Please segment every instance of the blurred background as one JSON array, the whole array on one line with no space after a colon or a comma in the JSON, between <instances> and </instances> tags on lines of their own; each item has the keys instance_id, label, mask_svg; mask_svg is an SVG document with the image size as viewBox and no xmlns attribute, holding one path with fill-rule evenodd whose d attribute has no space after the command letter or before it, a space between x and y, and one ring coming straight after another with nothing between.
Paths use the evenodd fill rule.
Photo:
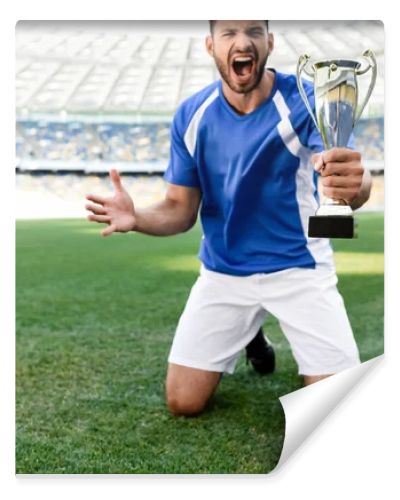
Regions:
<instances>
[{"instance_id":1,"label":"blurred background","mask_svg":"<svg viewBox=\"0 0 400 500\"><path fill-rule=\"evenodd\" d=\"M112 166L124 174L124 183L139 207L162 199L166 186L162 176L168 162L170 125L174 111L182 101L219 77L212 60L205 51L204 39L208 31L208 21L115 22L63 21L24 21L18 23L16 29L16 165L17 218L84 217L84 197L87 192L108 193L111 189L107 174ZM378 79L371 98L355 131L356 146L362 153L365 165L375 176L371 200L361 210L383 210L384 148L384 121L383 117L384 95L384 36L382 23L372 21L308 22L271 21L270 29L275 35L275 49L267 65L287 73L294 73L299 55L307 52L314 59L334 57L359 58L368 47L375 51L378 62ZM361 97L366 93L370 76L359 78Z\"/></svg>"}]
</instances>

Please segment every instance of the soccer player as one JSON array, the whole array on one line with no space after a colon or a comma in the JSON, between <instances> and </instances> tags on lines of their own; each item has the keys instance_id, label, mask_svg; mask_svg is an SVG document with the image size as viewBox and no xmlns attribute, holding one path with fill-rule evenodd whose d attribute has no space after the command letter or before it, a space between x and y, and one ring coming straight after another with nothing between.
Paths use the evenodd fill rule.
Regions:
<instances>
[{"instance_id":1,"label":"soccer player","mask_svg":"<svg viewBox=\"0 0 400 500\"><path fill-rule=\"evenodd\" d=\"M201 270L179 321L170 353L166 385L167 405L174 415L195 415L201 412L217 387L223 372L232 373L240 352L255 337L269 312L276 317L290 345L299 370L307 385L360 363L358 351L341 296L336 288L337 280L329 239L307 238L307 222L318 206L317 177L321 175L324 194L330 198L344 200L355 210L369 198L371 183L369 172L362 167L360 154L348 148L335 148L324 152L320 136L298 92L295 77L265 67L275 41L266 21L211 21L205 46L218 68L221 78L182 103L176 113L172 124L170 162L164 177L169 182L165 200L147 209L136 208L115 170L109 172L116 192L110 199L88 194L89 220L109 224L102 232L105 237L115 232L136 231L151 235L171 235L189 230L195 223L199 209L204 234L200 247ZM312 85L307 84L307 93L313 103Z\"/></svg>"}]
</instances>

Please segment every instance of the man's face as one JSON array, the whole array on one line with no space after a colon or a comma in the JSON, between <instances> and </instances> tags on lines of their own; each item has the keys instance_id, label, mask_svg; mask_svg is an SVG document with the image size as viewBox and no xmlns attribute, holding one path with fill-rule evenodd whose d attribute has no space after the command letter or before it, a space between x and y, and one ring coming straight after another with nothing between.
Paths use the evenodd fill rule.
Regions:
<instances>
[{"instance_id":1,"label":"man's face","mask_svg":"<svg viewBox=\"0 0 400 500\"><path fill-rule=\"evenodd\" d=\"M249 92L258 86L263 76L268 57L273 48L273 35L268 33L265 21L217 21L214 25L214 30L212 36L208 36L206 40L207 51L214 59L221 77L234 92L244 94Z\"/></svg>"}]
</instances>

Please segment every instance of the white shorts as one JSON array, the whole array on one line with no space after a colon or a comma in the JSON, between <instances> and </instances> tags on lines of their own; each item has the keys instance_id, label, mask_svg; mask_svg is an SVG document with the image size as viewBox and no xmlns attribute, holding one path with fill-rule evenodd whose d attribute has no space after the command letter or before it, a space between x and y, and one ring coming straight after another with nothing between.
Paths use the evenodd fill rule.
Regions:
<instances>
[{"instance_id":1,"label":"white shorts","mask_svg":"<svg viewBox=\"0 0 400 500\"><path fill-rule=\"evenodd\" d=\"M250 276L240 277L209 271L203 265L199 276L193 287L177 328L168 361L175 364L211 371L233 373L240 353L253 338L263 324L268 313L276 317L291 347L301 375L319 375L336 373L360 363L358 351L342 298L337 289L337 278L334 269L320 267L316 269L295 268L268 274L254 274Z\"/></svg>"}]
</instances>

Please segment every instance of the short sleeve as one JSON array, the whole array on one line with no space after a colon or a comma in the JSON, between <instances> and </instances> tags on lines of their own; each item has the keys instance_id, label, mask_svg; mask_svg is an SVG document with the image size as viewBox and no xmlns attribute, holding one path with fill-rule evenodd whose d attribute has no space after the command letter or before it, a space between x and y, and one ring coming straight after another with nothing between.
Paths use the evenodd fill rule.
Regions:
<instances>
[{"instance_id":1,"label":"short sleeve","mask_svg":"<svg viewBox=\"0 0 400 500\"><path fill-rule=\"evenodd\" d=\"M164 179L168 182L179 185L190 187L199 187L200 183L198 175L198 170L195 162L189 152L183 139L183 135L179 121L179 116L175 115L171 128L171 134L170 157L168 167L164 174Z\"/></svg>"}]
</instances>

